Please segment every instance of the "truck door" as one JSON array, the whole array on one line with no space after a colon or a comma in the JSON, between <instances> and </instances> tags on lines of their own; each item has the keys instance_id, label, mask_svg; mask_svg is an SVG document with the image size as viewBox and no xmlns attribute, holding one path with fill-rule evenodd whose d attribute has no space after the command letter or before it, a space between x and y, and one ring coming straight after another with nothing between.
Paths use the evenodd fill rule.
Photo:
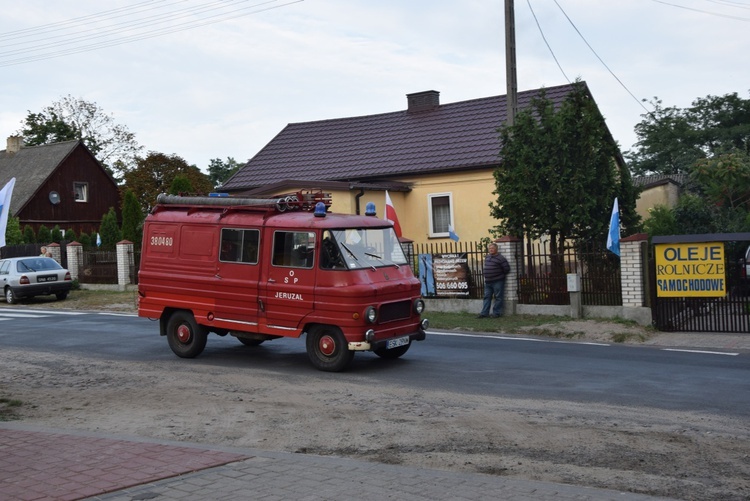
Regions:
<instances>
[{"instance_id":1,"label":"truck door","mask_svg":"<svg viewBox=\"0 0 750 501\"><path fill-rule=\"evenodd\" d=\"M262 279L265 290L261 292L267 324L271 328L295 330L314 307L314 299L316 264L315 254L316 232L307 231L274 230L271 236L270 260L262 268L265 275Z\"/></svg>"},{"instance_id":2,"label":"truck door","mask_svg":"<svg viewBox=\"0 0 750 501\"><path fill-rule=\"evenodd\" d=\"M236 330L249 331L256 331L258 319L258 281L260 277L259 254L260 233L259 229L222 228L221 233L219 257L216 275L218 282L216 290L216 316L218 320L227 321L235 325Z\"/></svg>"}]
</instances>

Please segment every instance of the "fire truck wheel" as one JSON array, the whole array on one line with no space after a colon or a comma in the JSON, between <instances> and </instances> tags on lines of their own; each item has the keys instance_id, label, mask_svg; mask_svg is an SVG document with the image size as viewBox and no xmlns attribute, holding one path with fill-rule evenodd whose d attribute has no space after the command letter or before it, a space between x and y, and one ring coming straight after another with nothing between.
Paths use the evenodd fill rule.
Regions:
<instances>
[{"instance_id":1,"label":"fire truck wheel","mask_svg":"<svg viewBox=\"0 0 750 501\"><path fill-rule=\"evenodd\" d=\"M348 349L348 344L341 330L333 326L319 325L311 328L307 334L306 339L307 354L311 362L318 370L330 372L338 372L344 370L353 359L354 352Z\"/></svg>"},{"instance_id":2,"label":"fire truck wheel","mask_svg":"<svg viewBox=\"0 0 750 501\"><path fill-rule=\"evenodd\" d=\"M176 355L182 358L193 358L197 356L204 350L207 340L207 330L198 324L191 313L186 311L176 311L170 318L167 324L167 338L169 346Z\"/></svg>"},{"instance_id":3,"label":"fire truck wheel","mask_svg":"<svg viewBox=\"0 0 750 501\"><path fill-rule=\"evenodd\" d=\"M380 357L386 359L395 359L400 357L405 354L408 350L411 344L411 343L399 347L388 349L383 348L374 350L374 353Z\"/></svg>"}]
</instances>

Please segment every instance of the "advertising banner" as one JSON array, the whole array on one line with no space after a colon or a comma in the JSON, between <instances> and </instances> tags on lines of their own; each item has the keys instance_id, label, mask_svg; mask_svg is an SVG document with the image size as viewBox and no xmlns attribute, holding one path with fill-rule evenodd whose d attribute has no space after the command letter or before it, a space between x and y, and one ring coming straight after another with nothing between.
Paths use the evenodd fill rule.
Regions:
<instances>
[{"instance_id":1,"label":"advertising banner","mask_svg":"<svg viewBox=\"0 0 750 501\"><path fill-rule=\"evenodd\" d=\"M656 283L658 297L722 297L726 295L726 276L724 252L724 245L720 242L711 242L707 243L689 243L659 244L655 245Z\"/></svg>"}]
</instances>

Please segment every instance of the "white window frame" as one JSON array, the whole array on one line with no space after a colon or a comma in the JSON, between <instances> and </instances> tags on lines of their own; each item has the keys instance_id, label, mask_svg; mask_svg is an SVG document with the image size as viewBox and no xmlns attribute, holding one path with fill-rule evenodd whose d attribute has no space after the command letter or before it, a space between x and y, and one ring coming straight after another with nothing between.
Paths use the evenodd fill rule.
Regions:
<instances>
[{"instance_id":1,"label":"white window frame","mask_svg":"<svg viewBox=\"0 0 750 501\"><path fill-rule=\"evenodd\" d=\"M73 193L73 197L76 202L88 202L88 182L74 182ZM80 186L80 192L81 196L79 198L75 198L79 191Z\"/></svg>"},{"instance_id":2,"label":"white window frame","mask_svg":"<svg viewBox=\"0 0 750 501\"><path fill-rule=\"evenodd\" d=\"M437 198L448 197L449 213L450 211L449 220L449 226L454 227L454 207L452 195L452 192L444 192L442 193L436 193L428 194L427 205L429 228L428 236L431 238L444 238L449 237L449 233L446 227L446 232L437 232L433 231L434 227L433 220L433 200Z\"/></svg>"}]
</instances>

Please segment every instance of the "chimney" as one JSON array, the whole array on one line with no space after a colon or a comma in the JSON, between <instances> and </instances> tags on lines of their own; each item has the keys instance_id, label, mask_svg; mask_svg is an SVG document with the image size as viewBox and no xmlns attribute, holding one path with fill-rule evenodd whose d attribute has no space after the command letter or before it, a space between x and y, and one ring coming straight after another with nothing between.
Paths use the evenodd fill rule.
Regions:
<instances>
[{"instance_id":1,"label":"chimney","mask_svg":"<svg viewBox=\"0 0 750 501\"><path fill-rule=\"evenodd\" d=\"M21 136L9 136L7 139L7 146L6 153L11 154L17 153L23 146L23 140Z\"/></svg>"},{"instance_id":2,"label":"chimney","mask_svg":"<svg viewBox=\"0 0 750 501\"><path fill-rule=\"evenodd\" d=\"M440 104L439 101L439 91L430 90L411 94L407 94L408 108L408 113L413 113L433 110L438 108Z\"/></svg>"}]
</instances>

